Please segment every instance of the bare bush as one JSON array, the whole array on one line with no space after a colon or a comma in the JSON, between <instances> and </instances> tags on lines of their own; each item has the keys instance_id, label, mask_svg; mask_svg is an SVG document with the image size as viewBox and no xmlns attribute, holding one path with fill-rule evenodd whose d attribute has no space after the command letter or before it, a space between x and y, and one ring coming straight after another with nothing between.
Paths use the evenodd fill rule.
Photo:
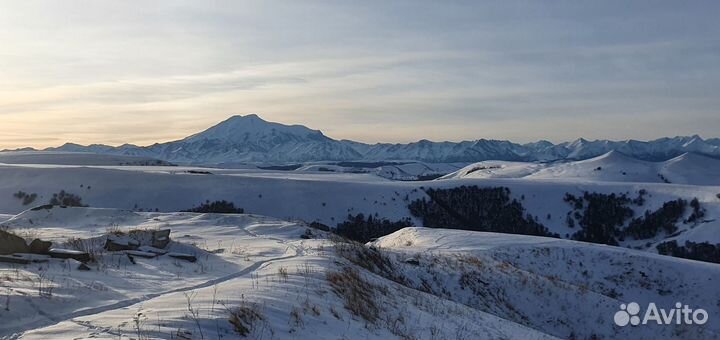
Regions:
<instances>
[{"instance_id":1,"label":"bare bush","mask_svg":"<svg viewBox=\"0 0 720 340\"><path fill-rule=\"evenodd\" d=\"M278 274L281 279L285 282L287 282L289 276L287 268L283 267L279 267L278 270Z\"/></svg>"},{"instance_id":2,"label":"bare bush","mask_svg":"<svg viewBox=\"0 0 720 340\"><path fill-rule=\"evenodd\" d=\"M241 336L246 337L251 334L255 333L259 322L263 321L264 317L258 304L244 302L241 306L229 310L229 321L235 332Z\"/></svg>"},{"instance_id":3,"label":"bare bush","mask_svg":"<svg viewBox=\"0 0 720 340\"><path fill-rule=\"evenodd\" d=\"M332 239L335 250L338 255L356 265L368 270L385 278L396 282L402 284L406 283L406 278L397 272L390 258L384 253L378 249L373 247L369 247L364 244L349 240L337 237Z\"/></svg>"},{"instance_id":4,"label":"bare bush","mask_svg":"<svg viewBox=\"0 0 720 340\"><path fill-rule=\"evenodd\" d=\"M344 299L345 308L353 314L362 318L371 323L375 323L379 316L380 310L377 304L377 286L373 285L365 280L356 269L347 266L342 268L342 271L332 271L327 273L326 277L334 292L340 297Z\"/></svg>"},{"instance_id":5,"label":"bare bush","mask_svg":"<svg viewBox=\"0 0 720 340\"><path fill-rule=\"evenodd\" d=\"M104 244L105 242L103 238L94 238L84 239L75 237L71 237L64 242L64 246L70 249L76 250L84 252L88 254L91 262L96 262L101 256L104 251Z\"/></svg>"},{"instance_id":6,"label":"bare bush","mask_svg":"<svg viewBox=\"0 0 720 340\"><path fill-rule=\"evenodd\" d=\"M199 309L194 306L194 300L198 292L192 291L190 292L183 292L186 299L186 306L188 313L188 317L195 322L197 327L200 334L200 338L204 340L204 336L200 322L200 313Z\"/></svg>"}]
</instances>

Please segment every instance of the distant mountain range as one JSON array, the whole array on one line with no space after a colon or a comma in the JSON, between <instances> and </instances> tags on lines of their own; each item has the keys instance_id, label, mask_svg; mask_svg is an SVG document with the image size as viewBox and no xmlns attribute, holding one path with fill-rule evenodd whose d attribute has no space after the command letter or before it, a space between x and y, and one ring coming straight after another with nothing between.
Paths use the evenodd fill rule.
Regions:
<instances>
[{"instance_id":1,"label":"distant mountain range","mask_svg":"<svg viewBox=\"0 0 720 340\"><path fill-rule=\"evenodd\" d=\"M149 157L180 164L194 164L215 165L245 163L292 163L318 161L347 161L356 160L371 161L410 160L434 163L463 162L476 162L486 160L531 161L580 160L598 156L614 150L638 159L653 161L666 160L688 152L700 154L720 159L720 138L703 140L700 136L684 136L644 141L629 140L623 141L596 140L590 141L581 138L575 141L556 144L547 141L519 144L508 141L480 139L473 141L451 142L435 142L426 140L405 144L391 144L387 143L369 144L346 140L336 140L325 136L322 132L299 125L287 125L266 121L253 114L242 116L234 116L204 131L177 141L141 146L127 144L115 147L99 144L85 146L71 143L44 150L50 151L87 152L106 154Z\"/></svg>"}]
</instances>

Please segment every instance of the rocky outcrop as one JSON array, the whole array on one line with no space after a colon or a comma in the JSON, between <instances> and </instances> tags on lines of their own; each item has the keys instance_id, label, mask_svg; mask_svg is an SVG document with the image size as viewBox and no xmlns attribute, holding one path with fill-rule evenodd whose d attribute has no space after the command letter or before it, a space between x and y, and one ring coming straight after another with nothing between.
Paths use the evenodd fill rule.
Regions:
<instances>
[{"instance_id":1,"label":"rocky outcrop","mask_svg":"<svg viewBox=\"0 0 720 340\"><path fill-rule=\"evenodd\" d=\"M85 263L91 260L90 254L82 251L67 249L59 249L53 248L49 250L48 255L54 258L69 259L74 259L80 262Z\"/></svg>"},{"instance_id":2,"label":"rocky outcrop","mask_svg":"<svg viewBox=\"0 0 720 340\"><path fill-rule=\"evenodd\" d=\"M137 250L141 247L151 247L157 249L163 249L167 247L170 241L170 229L164 229L162 230L134 230L126 234L121 234L109 235L106 240L105 249L109 251L120 251Z\"/></svg>"},{"instance_id":3,"label":"rocky outcrop","mask_svg":"<svg viewBox=\"0 0 720 340\"><path fill-rule=\"evenodd\" d=\"M29 252L36 254L47 254L52 246L52 242L48 241L44 241L39 239L35 239L30 243L29 248Z\"/></svg>"},{"instance_id":4,"label":"rocky outcrop","mask_svg":"<svg viewBox=\"0 0 720 340\"><path fill-rule=\"evenodd\" d=\"M191 262L195 262L197 261L197 257L191 254L181 253L174 252L172 253L168 253L167 256Z\"/></svg>"},{"instance_id":5,"label":"rocky outcrop","mask_svg":"<svg viewBox=\"0 0 720 340\"><path fill-rule=\"evenodd\" d=\"M25 253L29 252L29 248L26 242L23 238L11 233L6 231L0 230L0 255L7 255L15 253Z\"/></svg>"}]
</instances>

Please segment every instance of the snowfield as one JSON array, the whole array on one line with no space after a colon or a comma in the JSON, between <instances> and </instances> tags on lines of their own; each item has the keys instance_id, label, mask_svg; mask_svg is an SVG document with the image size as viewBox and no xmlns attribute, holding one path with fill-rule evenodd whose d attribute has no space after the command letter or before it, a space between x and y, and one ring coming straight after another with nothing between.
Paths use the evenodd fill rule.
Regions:
<instances>
[{"instance_id":1,"label":"snowfield","mask_svg":"<svg viewBox=\"0 0 720 340\"><path fill-rule=\"evenodd\" d=\"M149 211L174 212L191 208L207 200L227 200L251 213L293 221L319 222L333 227L346 219L349 214L376 215L394 221L410 217L416 226L422 226L422 221L411 215L407 206L410 201L427 197L424 190L431 188L450 188L466 185L485 187L509 187L513 198L519 200L528 212L539 219L552 232L565 238L578 230L567 226L565 217L572 207L562 199L566 193L581 196L583 192L622 193L634 196L641 190L647 190L646 205L634 208L636 217L648 210L656 210L665 202L679 198L690 200L696 197L706 211L705 219L699 224L679 224L679 233L666 239L670 235L663 235L651 240L649 245L628 243L654 251L654 245L661 241L675 239L682 243L686 241L720 243L720 233L715 232L720 226L720 186L707 186L636 182L609 182L585 178L550 179L530 178L466 178L429 181L394 181L372 174L341 173L318 171L278 171L255 169L224 169L189 167L137 166L0 165L0 213L17 214L33 206L47 203L52 195L63 190L80 196L84 204L94 207ZM37 194L37 199L27 206L13 195L19 191ZM704 177L712 181L715 175Z\"/></svg>"},{"instance_id":2,"label":"snowfield","mask_svg":"<svg viewBox=\"0 0 720 340\"><path fill-rule=\"evenodd\" d=\"M72 261L62 260L20 268L2 264L3 288L9 296L9 310L2 311L4 322L0 329L9 338L35 339L48 338L115 338L123 336L146 338L237 338L228 319L233 308L252 305L262 317L252 328L252 336L268 338L368 338L375 339L402 338L400 332L425 338L431 335L445 339L457 333L466 337L552 339L552 337L527 327L457 303L412 290L367 272L361 273L373 284L388 290L377 297L384 316L398 320L392 330L376 319L372 324L346 310L341 296L337 296L329 285L326 275L344 265L334 252L331 242L318 230L316 239L301 239L308 227L261 216L239 215L136 213L111 209L57 208L48 210L27 212L10 221L11 231L32 227L18 222L33 219L34 223L46 226L35 231L58 242L68 237L97 237L107 232L102 229L111 226L114 230L171 228L174 241L170 249L193 253L199 258L196 264L160 257L153 259L136 258L137 265L117 259L115 255L103 254L89 272L79 272ZM53 287L52 296L37 295L38 277L45 277L45 285ZM414 304L422 304L428 309L407 307ZM442 320L451 314L458 319Z\"/></svg>"},{"instance_id":3,"label":"snowfield","mask_svg":"<svg viewBox=\"0 0 720 340\"><path fill-rule=\"evenodd\" d=\"M594 339L718 338L720 325L717 320L720 291L716 282L720 265L677 259L628 249L536 237L438 229L406 228L366 246L343 241L304 225L261 216L181 213L142 213L111 209L56 207L48 210L28 211L8 221L5 226L20 233L31 230L58 243L69 238L102 238L106 233L139 229L172 228L170 250L196 254L198 261L193 263L161 257L151 259L135 258L136 264L117 259L117 255L101 252L89 271L79 271L72 260L57 260L25 266L0 264L4 294L0 332L7 339L118 339L230 339L241 338L231 320L236 315L248 338L279 339ZM709 311L710 321L702 326L613 326L613 317L620 304L632 301L667 306L677 301Z\"/></svg>"},{"instance_id":4,"label":"snowfield","mask_svg":"<svg viewBox=\"0 0 720 340\"><path fill-rule=\"evenodd\" d=\"M547 163L494 161L485 161L472 164L442 177L442 179L465 178L508 178L547 179L587 181L654 183L668 183L716 186L720 185L720 160L692 153L686 153L666 161L656 162L645 161L633 158L616 151L611 151L600 156L580 161Z\"/></svg>"},{"instance_id":5,"label":"snowfield","mask_svg":"<svg viewBox=\"0 0 720 340\"><path fill-rule=\"evenodd\" d=\"M32 256L37 262L22 264L0 262L0 339L238 339L654 339L720 339L720 289L717 283L720 265L657 255L656 245L667 241L720 243L720 180L715 159L688 153L664 162L642 161L614 152L583 161L544 163L487 161L463 167L460 163L385 162L312 163L288 170L267 170L256 166L206 167L127 163L87 153L60 163L63 153L47 152L21 159L15 164L0 164L0 227L30 240L39 238L53 242L53 247L87 250L94 258L83 271L79 261ZM644 205L630 205L636 217L657 209L670 200L696 198L704 211L702 219L691 222L689 208L677 223L678 231L642 240L625 239L616 247L550 238L418 227L424 222L409 212L408 203L428 197L428 189L447 189L461 186L506 187L528 214L564 239L578 231L565 222L574 207L563 199L567 193L581 197L584 192L625 194L632 199L644 191ZM620 306L631 302L671 309L677 301L707 311L710 320L704 325L667 325L615 326L613 319ZM364 245L342 240L330 233L308 227L314 221L333 227L358 213L396 221L409 218L416 227L403 229ZM148 258L149 249L113 252L102 249L109 235L168 229L172 230L166 254ZM244 209L246 214L205 214L178 212L215 200L226 200ZM88 207L40 207L61 191L78 196ZM411 182L410 178L457 171L438 180Z\"/></svg>"}]
</instances>

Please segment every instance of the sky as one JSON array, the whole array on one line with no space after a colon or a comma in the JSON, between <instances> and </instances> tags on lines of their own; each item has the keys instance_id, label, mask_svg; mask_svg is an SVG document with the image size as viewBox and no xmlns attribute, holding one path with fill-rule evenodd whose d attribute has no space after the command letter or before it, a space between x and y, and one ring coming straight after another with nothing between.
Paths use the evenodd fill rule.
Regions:
<instances>
[{"instance_id":1,"label":"sky","mask_svg":"<svg viewBox=\"0 0 720 340\"><path fill-rule=\"evenodd\" d=\"M666 136L701 134L704 138L720 137L720 2L714 1L174 1L22 1L0 0L0 148L57 146L66 142L144 145L183 138L236 114L256 113L264 119L289 124L302 124L335 138L371 142L407 142L422 139L455 141L488 138L527 142L543 139L558 142L576 139L650 139Z\"/></svg>"}]
</instances>

